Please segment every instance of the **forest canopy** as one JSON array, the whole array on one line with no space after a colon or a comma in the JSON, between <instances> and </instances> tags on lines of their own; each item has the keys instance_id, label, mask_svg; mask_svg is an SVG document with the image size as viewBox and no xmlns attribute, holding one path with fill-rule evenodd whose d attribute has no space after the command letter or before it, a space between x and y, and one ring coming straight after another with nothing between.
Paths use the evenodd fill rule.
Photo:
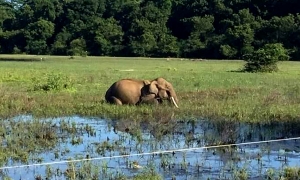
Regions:
<instances>
[{"instance_id":1,"label":"forest canopy","mask_svg":"<svg viewBox=\"0 0 300 180\"><path fill-rule=\"evenodd\" d=\"M240 59L269 43L281 43L288 52L292 60L300 60L300 5L299 0L112 0L0 0L0 53L10 54L14 53L64 55L124 56L163 57L175 57L221 59Z\"/></svg>"}]
</instances>

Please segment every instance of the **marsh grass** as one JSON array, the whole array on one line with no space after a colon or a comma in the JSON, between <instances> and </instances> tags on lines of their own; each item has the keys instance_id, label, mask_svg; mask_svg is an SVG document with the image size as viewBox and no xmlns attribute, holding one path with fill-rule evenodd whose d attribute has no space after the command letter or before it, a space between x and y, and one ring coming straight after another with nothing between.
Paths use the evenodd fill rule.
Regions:
<instances>
[{"instance_id":1,"label":"marsh grass","mask_svg":"<svg viewBox=\"0 0 300 180\"><path fill-rule=\"evenodd\" d=\"M142 173L137 175L132 179L135 180L145 180L143 179L152 180L161 180L163 179L160 175L151 173Z\"/></svg>"},{"instance_id":2,"label":"marsh grass","mask_svg":"<svg viewBox=\"0 0 300 180\"><path fill-rule=\"evenodd\" d=\"M287 132L295 135L298 129L299 123L291 124L286 127L282 125L262 125L261 127L264 131L258 130L259 126L253 126L247 130L241 123L236 123L228 121L212 121L207 124L196 121L193 128L193 121L187 121L175 122L172 120L167 122L163 119L157 122L151 121L145 124L138 121L130 121L123 119L112 121L110 126L100 128L96 128L100 134L98 134L96 141L89 141L90 137L85 139L84 136L93 132L95 127L91 127L93 123L82 123L82 121L59 118L54 120L50 119L44 120L32 119L32 117L23 116L18 119L14 119L4 120L0 127L0 132L2 144L0 156L1 163L13 163L17 162L28 163L36 163L47 162L39 152L48 152L56 154L55 161L61 159L73 160L86 159L97 157L111 157L115 155L126 154L149 152L159 149L172 149L167 146L181 148L176 143L186 143L182 147L194 147L199 139L193 135L206 135L200 138L206 143L199 146L229 143L230 138L234 142L238 142L240 138L246 141L250 141L247 133L253 133L264 138L268 138L268 132L278 137L282 132ZM272 148L271 143L268 143L258 151L246 151L246 146L207 149L207 153L201 152L195 152L192 155L188 152L162 153L147 157L146 155L135 159L131 157L120 158L116 164L111 164L112 159L107 160L95 161L70 162L60 166L46 166L44 174L35 167L39 174L35 174L36 179L48 178L85 179L162 179L165 173L186 173L187 177L192 178L201 177L205 174L210 172L212 178L217 172L215 168L223 169L224 173L220 172L219 179L248 179L252 177L267 177L270 179L277 179L280 177L287 179L297 179L299 176L299 168L286 166L292 157L288 156L288 150L291 144L287 144L277 154L269 157L277 159L282 163L276 173L272 173L271 169L266 172L261 170L269 163L268 158L264 160L260 160L261 155L265 156L269 155L265 148ZM78 143L77 139L83 139L79 143L85 144L89 148L82 152L71 157L63 152L69 153ZM115 139L109 135L111 131L118 132L119 138ZM197 127L203 128L203 132L200 130L192 131ZM224 157L226 161L215 159L217 157ZM153 139L149 139L149 133L153 135ZM141 168L137 168L133 165L141 165ZM152 150L148 147L157 145ZM208 134L214 137L209 140ZM244 132L239 131L244 127ZM197 163L193 160L197 157ZM260 136L257 132L263 133ZM61 148L66 146L66 150ZM212 155L214 160L210 160ZM90 119L84 119L86 122ZM164 140L159 138L163 136ZM75 137L76 143L73 142ZM148 108L143 106L140 108ZM257 145L254 145L257 150Z\"/></svg>"},{"instance_id":3,"label":"marsh grass","mask_svg":"<svg viewBox=\"0 0 300 180\"><path fill-rule=\"evenodd\" d=\"M284 168L283 176L282 180L288 180L295 179L299 179L300 175L300 168L298 167L288 167Z\"/></svg>"},{"instance_id":4,"label":"marsh grass","mask_svg":"<svg viewBox=\"0 0 300 180\"><path fill-rule=\"evenodd\" d=\"M40 163L43 162L43 157L38 156L38 154L46 151L50 151L54 149L57 145L59 143L68 137L70 137L70 143L77 144L84 143L78 139L81 139L81 133L85 133L90 134L92 128L90 127L72 124L62 119L58 124L50 119L49 120L29 119L24 116L20 116L22 117L16 119L2 120L0 128L0 141L2 145L0 149L0 165L3 166L7 163L25 163L36 162ZM59 154L54 151L55 157L59 158ZM76 143L73 143L74 139L76 140ZM68 151L67 149L64 151Z\"/></svg>"},{"instance_id":5,"label":"marsh grass","mask_svg":"<svg viewBox=\"0 0 300 180\"><path fill-rule=\"evenodd\" d=\"M19 162L26 163L30 161L30 153L35 152L40 152L46 150L44 149L49 149L53 148L56 144L58 138L56 133L56 129L50 122L48 123L36 121L30 122L24 122L10 121L1 126L0 132L3 136L4 141L2 142L3 144L0 149L1 153L0 154L1 163L2 165L6 163L8 156L13 161Z\"/></svg>"},{"instance_id":6,"label":"marsh grass","mask_svg":"<svg viewBox=\"0 0 300 180\"><path fill-rule=\"evenodd\" d=\"M217 61L213 60L201 61L195 61L174 59L126 58L91 57L77 57L73 58L57 56L44 56L44 61L21 62L11 61L0 61L0 114L2 118L10 117L22 114L31 114L38 117L53 117L73 115L96 116L112 119L128 119L138 121L166 121L174 119L198 119L202 118L232 120L248 122L263 122L299 120L300 100L300 83L299 78L300 66L299 62L283 62L278 64L279 69L278 73L243 73L236 71L243 67L244 61ZM118 106L107 104L104 99L105 92L113 82L123 78L153 79L157 77L163 77L172 83L178 95L180 108L176 109L168 105L158 106ZM1 59L18 58L32 58L24 55L1 55ZM45 87L45 83L48 88L40 88L36 87ZM34 56L38 58L42 56Z\"/></svg>"}]
</instances>

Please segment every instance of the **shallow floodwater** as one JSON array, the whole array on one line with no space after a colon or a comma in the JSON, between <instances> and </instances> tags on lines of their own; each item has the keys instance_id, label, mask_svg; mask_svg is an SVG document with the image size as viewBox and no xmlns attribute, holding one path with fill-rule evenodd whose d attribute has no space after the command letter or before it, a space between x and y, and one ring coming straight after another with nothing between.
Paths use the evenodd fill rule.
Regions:
<instances>
[{"instance_id":1,"label":"shallow floodwater","mask_svg":"<svg viewBox=\"0 0 300 180\"><path fill-rule=\"evenodd\" d=\"M62 121L76 128L76 133L69 136L58 129L56 133L64 134L59 141L53 148L38 152L32 152L27 164L21 163L10 158L1 170L0 177L8 177L21 180L38 178L45 179L65 179L72 177L78 179L84 179L88 176L92 176L96 179L116 179L122 177L130 178L142 172L156 172L165 179L183 180L188 179L234 179L238 177L248 177L248 179L265 179L268 175L276 179L283 174L285 167L300 167L300 140L295 139L282 141L280 139L300 137L300 132L297 124L283 124L253 125L229 122L200 120L194 121L176 121L161 123L136 123L129 121L113 121L95 118L75 117L46 119L38 120L50 122L57 127L62 126ZM7 121L24 121L29 122L33 121L31 116L21 116L4 122L4 126ZM237 144L226 148L225 144ZM274 142L265 142L269 140L279 140ZM260 143L249 143L263 141ZM5 140L1 143L5 145Z\"/></svg>"}]
</instances>

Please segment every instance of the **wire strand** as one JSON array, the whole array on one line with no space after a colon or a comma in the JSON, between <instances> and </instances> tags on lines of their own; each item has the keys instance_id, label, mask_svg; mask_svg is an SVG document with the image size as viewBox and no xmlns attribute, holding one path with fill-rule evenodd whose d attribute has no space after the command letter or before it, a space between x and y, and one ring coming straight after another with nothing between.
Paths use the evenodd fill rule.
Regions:
<instances>
[{"instance_id":1,"label":"wire strand","mask_svg":"<svg viewBox=\"0 0 300 180\"><path fill-rule=\"evenodd\" d=\"M296 137L292 138L288 138L271 140L259 141L252 142L238 143L219 145L215 145L199 147L191 148L176 149L170 150L155 151L151 152L141 153L132 154L124 155L118 155L116 156L104 157L88 158L71 160L57 161L52 162L38 163L25 165L21 165L11 166L1 167L0 170L11 169L22 168L38 166L42 166L60 164L72 163L76 162L91 161L109 159L120 158L138 156L150 155L161 154L177 152L192 151L198 150L209 149L225 147L236 146L249 145L266 143L277 142L285 141L296 140L300 139L300 137Z\"/></svg>"}]
</instances>

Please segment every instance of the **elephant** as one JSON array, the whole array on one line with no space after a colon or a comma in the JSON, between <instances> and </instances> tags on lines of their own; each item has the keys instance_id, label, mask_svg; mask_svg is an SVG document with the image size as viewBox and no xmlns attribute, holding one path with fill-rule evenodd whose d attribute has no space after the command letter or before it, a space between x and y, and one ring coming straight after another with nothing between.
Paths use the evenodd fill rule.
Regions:
<instances>
[{"instance_id":1,"label":"elephant","mask_svg":"<svg viewBox=\"0 0 300 180\"><path fill-rule=\"evenodd\" d=\"M164 99L167 99L178 108L178 99L172 84L167 81L163 78L160 77L150 81L149 80L129 79L122 79L112 84L106 92L105 98L108 103L120 105L126 104L131 105L137 105L145 103L149 103L158 104L162 103Z\"/></svg>"}]
</instances>

